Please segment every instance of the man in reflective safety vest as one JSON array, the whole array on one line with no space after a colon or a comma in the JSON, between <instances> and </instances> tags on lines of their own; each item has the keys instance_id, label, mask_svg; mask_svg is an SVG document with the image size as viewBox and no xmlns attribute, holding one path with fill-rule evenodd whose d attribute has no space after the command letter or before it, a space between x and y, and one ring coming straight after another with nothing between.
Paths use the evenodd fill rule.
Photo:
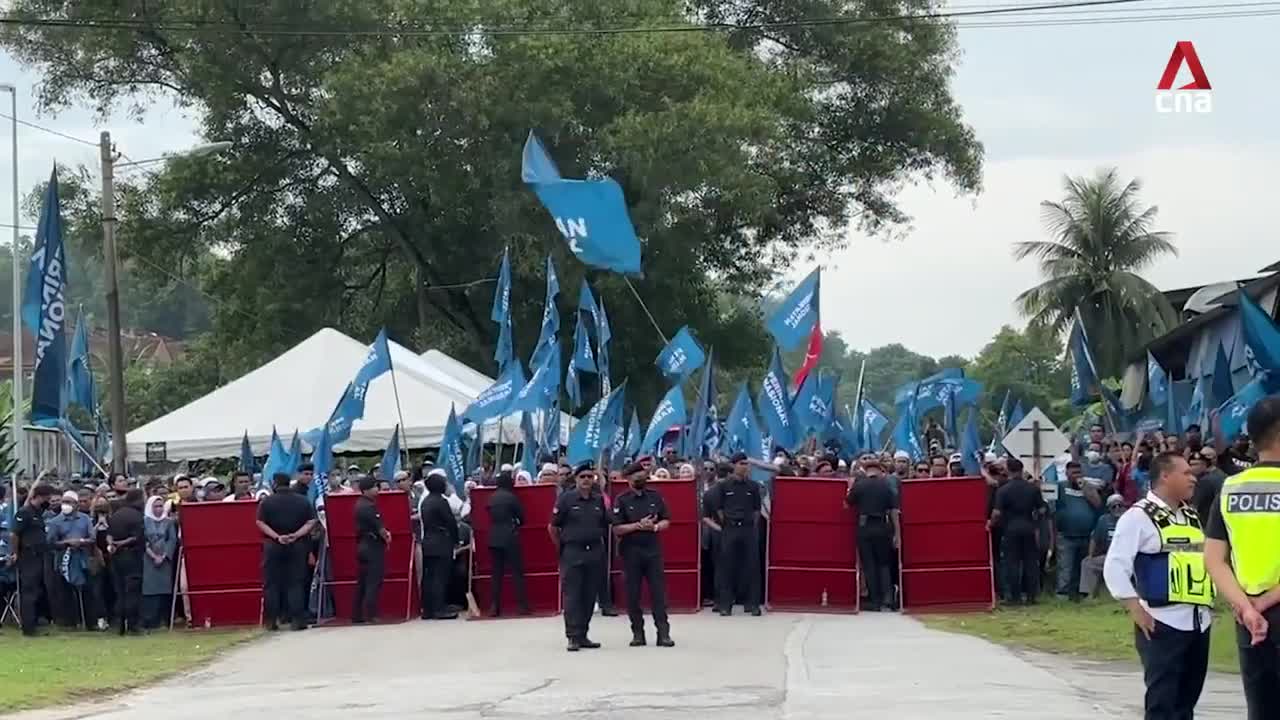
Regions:
<instances>
[{"instance_id":1,"label":"man in reflective safety vest","mask_svg":"<svg viewBox=\"0 0 1280 720\"><path fill-rule=\"evenodd\" d=\"M1250 720L1280 718L1280 396L1273 395L1259 401L1248 414L1247 427L1259 452L1259 463L1226 480L1217 502L1213 505L1207 528L1206 563L1218 589L1234 610L1237 621L1237 643L1241 674Z\"/></svg>"},{"instance_id":2,"label":"man in reflective safety vest","mask_svg":"<svg viewBox=\"0 0 1280 720\"><path fill-rule=\"evenodd\" d=\"M1151 462L1151 491L1120 517L1104 563L1104 578L1111 594L1125 605L1135 623L1135 644L1144 668L1146 720L1191 720L1207 674L1214 589L1204 564L1204 536L1199 519L1190 503L1197 483L1188 463L1179 453L1162 453Z\"/></svg>"}]
</instances>

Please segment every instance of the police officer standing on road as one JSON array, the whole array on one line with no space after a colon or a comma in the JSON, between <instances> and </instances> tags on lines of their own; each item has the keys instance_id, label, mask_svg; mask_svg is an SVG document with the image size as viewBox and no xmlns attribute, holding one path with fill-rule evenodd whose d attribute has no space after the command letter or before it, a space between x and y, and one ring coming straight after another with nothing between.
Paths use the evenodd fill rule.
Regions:
<instances>
[{"instance_id":1,"label":"police officer standing on road","mask_svg":"<svg viewBox=\"0 0 1280 720\"><path fill-rule=\"evenodd\" d=\"M141 633L141 612L145 534L145 523L143 514L144 492L138 488L131 488L124 495L122 505L112 513L108 520L108 551L111 557L110 566L114 584L120 635Z\"/></svg>"},{"instance_id":2,"label":"police officer standing on road","mask_svg":"<svg viewBox=\"0 0 1280 720\"><path fill-rule=\"evenodd\" d=\"M1237 619L1237 644L1241 676L1250 720L1260 720L1280 717L1280 396L1273 395L1259 401L1248 414L1247 426L1258 452L1258 461L1254 466L1226 479L1217 503L1212 506L1208 523L1205 562L1218 590L1231 606Z\"/></svg>"},{"instance_id":3,"label":"police officer standing on road","mask_svg":"<svg viewBox=\"0 0 1280 720\"><path fill-rule=\"evenodd\" d=\"M523 506L514 491L514 480L511 473L507 472L498 476L495 489L488 502L490 528L488 542L492 564L490 615L496 617L501 615L502 588L507 569L511 570L520 615L528 615L530 611L527 598L525 573L523 564L519 531L525 521Z\"/></svg>"},{"instance_id":4,"label":"police officer standing on road","mask_svg":"<svg viewBox=\"0 0 1280 720\"><path fill-rule=\"evenodd\" d=\"M361 497L356 500L354 521L357 538L357 563L358 571L353 608L353 624L377 621L379 598L385 574L385 552L391 541L391 534L385 527L377 507L378 485L374 478L365 475L359 482Z\"/></svg>"},{"instance_id":5,"label":"police officer standing on road","mask_svg":"<svg viewBox=\"0 0 1280 720\"><path fill-rule=\"evenodd\" d=\"M44 569L49 562L49 552L43 516L49 505L54 490L47 484L38 484L30 492L24 504L16 513L11 534L11 545L13 553L9 562L17 562L20 599L20 622L22 633L27 636L37 635L37 612L41 599L48 600Z\"/></svg>"},{"instance_id":6,"label":"police officer standing on road","mask_svg":"<svg viewBox=\"0 0 1280 720\"><path fill-rule=\"evenodd\" d=\"M706 498L704 523L721 534L721 553L719 559L717 605L716 611L723 616L731 616L737 589L742 589L745 594L742 599L746 611L755 616L760 616L760 587L758 525L762 504L760 488L749 476L750 465L746 453L738 452L732 456L733 475L713 488Z\"/></svg>"},{"instance_id":7,"label":"police officer standing on road","mask_svg":"<svg viewBox=\"0 0 1280 720\"><path fill-rule=\"evenodd\" d=\"M637 462L623 468L623 474L632 488L616 497L613 508L613 532L619 539L619 550L623 562L628 612L633 636L630 646L635 647L646 645L643 614L640 602L642 582L648 585L657 637L656 644L662 647L673 647L668 618L662 549L656 534L670 527L670 516L663 497L660 493L647 487L649 473Z\"/></svg>"},{"instance_id":8,"label":"police officer standing on road","mask_svg":"<svg viewBox=\"0 0 1280 720\"><path fill-rule=\"evenodd\" d=\"M891 567L895 556L893 551L900 546L900 531L898 501L877 457L871 456L863 461L861 477L851 478L845 503L857 511L857 542L859 563L865 576L868 593L867 610L878 613L884 605L896 610L893 594Z\"/></svg>"},{"instance_id":9,"label":"police officer standing on road","mask_svg":"<svg viewBox=\"0 0 1280 720\"><path fill-rule=\"evenodd\" d=\"M444 620L457 618L457 613L449 611L446 605L447 588L453 571L454 551L459 542L460 534L457 520L445 495L447 487L445 472L441 469L436 468L428 472L425 482L427 493L420 507L420 519L422 531L421 543L423 556L423 568L421 590L422 606L421 617L425 620L439 619Z\"/></svg>"},{"instance_id":10,"label":"police officer standing on road","mask_svg":"<svg viewBox=\"0 0 1280 720\"><path fill-rule=\"evenodd\" d=\"M274 492L261 500L258 507L256 524L263 536L264 614L269 630L277 630L280 619L290 620L294 631L307 629L307 624L304 582L307 566L307 546L303 542L310 534L317 522L314 506L306 496L290 489L291 477L286 473L275 473L272 479Z\"/></svg>"},{"instance_id":11,"label":"police officer standing on road","mask_svg":"<svg viewBox=\"0 0 1280 720\"><path fill-rule=\"evenodd\" d=\"M559 552L564 603L564 619L568 651L599 648L600 644L589 639L588 634L591 616L601 582L600 576L605 572L604 542L609 522L602 495L595 491L595 474L592 462L584 462L574 469L575 489L561 494L556 501L550 526L549 533Z\"/></svg>"}]
</instances>

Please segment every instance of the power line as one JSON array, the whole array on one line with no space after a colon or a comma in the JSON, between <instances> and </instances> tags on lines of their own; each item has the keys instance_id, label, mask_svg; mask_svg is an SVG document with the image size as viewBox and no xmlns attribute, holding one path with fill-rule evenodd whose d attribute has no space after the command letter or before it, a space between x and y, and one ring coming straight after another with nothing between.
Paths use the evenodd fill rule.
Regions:
<instances>
[{"instance_id":1,"label":"power line","mask_svg":"<svg viewBox=\"0 0 1280 720\"><path fill-rule=\"evenodd\" d=\"M1114 25L1182 21L1274 17L1280 15L1280 6L1275 9L1235 12L1209 12L1196 14L1154 15L1135 15L1118 17L1061 19L1048 18L1020 21L999 21L966 23L961 21L955 25L961 29L1068 27L1080 27L1098 25Z\"/></svg>"},{"instance_id":2,"label":"power line","mask_svg":"<svg viewBox=\"0 0 1280 720\"><path fill-rule=\"evenodd\" d=\"M18 124L42 131L65 139L97 148L100 144L96 141L91 141L64 133L54 129L21 119L16 119ZM11 115L0 113L0 117L9 120L15 120Z\"/></svg>"}]
</instances>

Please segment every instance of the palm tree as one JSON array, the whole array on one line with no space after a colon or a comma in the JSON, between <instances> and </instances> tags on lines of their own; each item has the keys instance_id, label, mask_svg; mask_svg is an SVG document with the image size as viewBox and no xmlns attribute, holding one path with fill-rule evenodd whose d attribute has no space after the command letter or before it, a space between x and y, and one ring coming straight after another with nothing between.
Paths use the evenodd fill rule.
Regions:
<instances>
[{"instance_id":1,"label":"palm tree","mask_svg":"<svg viewBox=\"0 0 1280 720\"><path fill-rule=\"evenodd\" d=\"M1012 252L1016 260L1036 258L1045 281L1017 296L1016 304L1031 324L1063 333L1070 327L1076 307L1080 309L1100 377L1121 375L1126 363L1149 341L1177 324L1177 315L1162 293L1138 274L1164 255L1178 255L1170 233L1152 229L1158 210L1155 206L1143 208L1138 198L1142 183L1137 178L1122 186L1113 168L1090 178L1064 178L1065 198L1059 202L1041 202L1042 222L1052 239L1016 243Z\"/></svg>"}]
</instances>

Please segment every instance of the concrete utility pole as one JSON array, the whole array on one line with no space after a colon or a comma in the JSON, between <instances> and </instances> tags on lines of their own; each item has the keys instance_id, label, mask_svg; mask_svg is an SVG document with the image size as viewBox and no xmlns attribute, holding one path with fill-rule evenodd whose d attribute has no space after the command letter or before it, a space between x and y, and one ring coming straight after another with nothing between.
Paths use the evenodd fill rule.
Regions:
<instances>
[{"instance_id":1,"label":"concrete utility pole","mask_svg":"<svg viewBox=\"0 0 1280 720\"><path fill-rule=\"evenodd\" d=\"M16 461L16 473L26 469L24 453L25 445L23 435L24 418L21 411L24 397L23 378L23 359L21 310L22 300L22 280L19 256L20 234L20 201L18 157L18 129L16 87L8 83L0 85L0 90L11 94L12 150L12 244L11 248L12 270L12 319L13 347L11 356L13 361L11 439L14 444L14 450ZM14 489L16 498L16 483Z\"/></svg>"},{"instance_id":2,"label":"concrete utility pole","mask_svg":"<svg viewBox=\"0 0 1280 720\"><path fill-rule=\"evenodd\" d=\"M115 238L116 214L114 191L114 179L115 153L109 132L105 131L100 134L100 151L102 184L101 203L103 230L103 258L105 271L109 350L108 355L108 370L109 404L111 415L112 453L111 472L127 472L127 428L125 412L124 375L118 276L118 261Z\"/></svg>"}]
</instances>

